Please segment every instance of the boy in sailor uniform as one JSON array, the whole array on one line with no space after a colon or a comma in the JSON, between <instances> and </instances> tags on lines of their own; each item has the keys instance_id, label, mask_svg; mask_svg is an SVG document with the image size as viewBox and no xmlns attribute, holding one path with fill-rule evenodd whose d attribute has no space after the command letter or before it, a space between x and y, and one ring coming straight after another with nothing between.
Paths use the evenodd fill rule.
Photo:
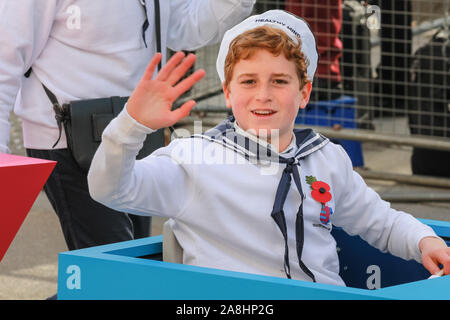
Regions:
<instances>
[{"instance_id":1,"label":"boy in sailor uniform","mask_svg":"<svg viewBox=\"0 0 450 320\"><path fill-rule=\"evenodd\" d=\"M281 10L273 10L246 19L225 34L218 54L217 69L222 82L227 106L232 109L234 115L207 132L175 140L141 161L135 159L147 135L160 128L170 126L189 114L195 102L191 101L172 111L172 103L204 76L204 70L198 70L186 79L179 81L194 62L195 56L176 53L153 79L153 73L162 56L158 54L152 59L144 76L121 113L104 131L102 141L92 163L88 177L92 198L112 208L138 215L156 215L171 218L171 227L183 250L183 263L193 265L339 285L345 285L339 274L339 265L336 244L331 232L333 226L339 226L351 235L357 234L373 246L405 259L413 259L422 263L433 274L439 271L439 263L443 266L445 275L450 273L450 249L431 229L407 213L394 210L374 192L352 168L350 159L342 148L310 129L294 130L294 123L298 110L308 103L317 62L317 52L313 34L302 19Z\"/></svg>"}]
</instances>

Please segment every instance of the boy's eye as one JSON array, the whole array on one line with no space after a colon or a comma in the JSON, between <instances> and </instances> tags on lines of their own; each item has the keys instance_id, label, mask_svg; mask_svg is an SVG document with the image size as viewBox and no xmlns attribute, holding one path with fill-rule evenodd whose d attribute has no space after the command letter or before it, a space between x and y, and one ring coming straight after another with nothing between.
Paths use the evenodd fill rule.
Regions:
<instances>
[{"instance_id":1,"label":"boy's eye","mask_svg":"<svg viewBox=\"0 0 450 320\"><path fill-rule=\"evenodd\" d=\"M283 79L274 79L274 83L279 84L287 84L288 82L287 80Z\"/></svg>"},{"instance_id":2,"label":"boy's eye","mask_svg":"<svg viewBox=\"0 0 450 320\"><path fill-rule=\"evenodd\" d=\"M245 79L241 81L241 84L246 85L254 84L255 82L255 80L251 79Z\"/></svg>"}]
</instances>

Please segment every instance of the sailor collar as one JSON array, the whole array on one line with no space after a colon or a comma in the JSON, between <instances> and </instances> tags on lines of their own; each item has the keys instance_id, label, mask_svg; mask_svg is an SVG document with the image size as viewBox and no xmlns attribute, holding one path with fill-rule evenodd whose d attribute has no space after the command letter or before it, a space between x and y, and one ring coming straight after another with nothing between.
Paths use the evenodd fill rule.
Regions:
<instances>
[{"instance_id":1,"label":"sailor collar","mask_svg":"<svg viewBox=\"0 0 450 320\"><path fill-rule=\"evenodd\" d=\"M200 138L208 140L212 142L221 144L226 148L230 149L244 156L245 158L260 161L271 161L284 163L287 158L295 158L295 163L325 146L330 140L311 129L294 129L294 134L293 141L295 144L296 151L293 155L289 152L284 152L278 153L272 145L263 139L259 139L255 136L241 129L237 124L234 116L230 116L215 127L201 134L195 134L191 138Z\"/></svg>"}]
</instances>

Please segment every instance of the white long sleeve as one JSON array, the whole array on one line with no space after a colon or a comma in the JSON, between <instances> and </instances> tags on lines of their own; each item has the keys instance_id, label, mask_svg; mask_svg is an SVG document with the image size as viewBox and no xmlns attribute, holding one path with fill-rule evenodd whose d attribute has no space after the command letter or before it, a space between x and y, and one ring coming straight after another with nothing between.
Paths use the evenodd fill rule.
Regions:
<instances>
[{"instance_id":1,"label":"white long sleeve","mask_svg":"<svg viewBox=\"0 0 450 320\"><path fill-rule=\"evenodd\" d=\"M102 137L102 142L94 157L88 176L89 189L93 199L110 207L139 215L153 215L173 217L181 213L186 205L192 199L194 192L192 175L190 175L172 159L166 156L156 156L152 155L144 159L136 161L136 156L141 148L147 134L153 131L138 123L132 119L125 109L115 118L105 130Z\"/></svg>"},{"instance_id":2,"label":"white long sleeve","mask_svg":"<svg viewBox=\"0 0 450 320\"><path fill-rule=\"evenodd\" d=\"M202 46L219 42L222 38L226 30L245 19L251 12L255 0L231 0L197 1L173 0L169 1L171 5L171 17L169 22L170 32L168 35L168 47L176 51L184 49L193 50L197 49ZM180 17L189 17L189 19L180 19ZM180 39L186 39L185 43L181 42Z\"/></svg>"},{"instance_id":3,"label":"white long sleeve","mask_svg":"<svg viewBox=\"0 0 450 320\"><path fill-rule=\"evenodd\" d=\"M392 209L389 203L381 199L377 193L372 189L368 187L360 175L353 170L350 159L344 150L340 147L339 149L342 154L342 158L348 160L342 163L343 170L340 179L342 184L341 188L348 190L336 201L336 210L337 214L334 221L335 225L342 226L345 231L351 235L359 235L370 244L384 252L389 252L394 255L407 260L413 259L420 263L421 257L418 244L421 239L427 236L436 236L433 230L429 227L421 223L410 214Z\"/></svg>"}]
</instances>

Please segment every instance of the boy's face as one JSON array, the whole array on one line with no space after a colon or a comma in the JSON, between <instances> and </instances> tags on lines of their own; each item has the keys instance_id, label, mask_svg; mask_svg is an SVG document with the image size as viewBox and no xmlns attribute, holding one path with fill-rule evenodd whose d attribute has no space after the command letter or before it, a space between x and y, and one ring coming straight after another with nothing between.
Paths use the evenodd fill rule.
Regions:
<instances>
[{"instance_id":1,"label":"boy's face","mask_svg":"<svg viewBox=\"0 0 450 320\"><path fill-rule=\"evenodd\" d=\"M223 88L226 100L227 107L231 108L238 124L245 131L251 130L259 136L267 133L270 143L270 135L277 134L273 129L278 130L279 146L280 151L284 150L289 144L292 138L294 124L299 108L304 108L309 100L311 88L310 82L301 90L294 62L286 59L283 54L276 56L265 50L257 50L250 59L240 60L234 66L232 78L228 86Z\"/></svg>"}]
</instances>

